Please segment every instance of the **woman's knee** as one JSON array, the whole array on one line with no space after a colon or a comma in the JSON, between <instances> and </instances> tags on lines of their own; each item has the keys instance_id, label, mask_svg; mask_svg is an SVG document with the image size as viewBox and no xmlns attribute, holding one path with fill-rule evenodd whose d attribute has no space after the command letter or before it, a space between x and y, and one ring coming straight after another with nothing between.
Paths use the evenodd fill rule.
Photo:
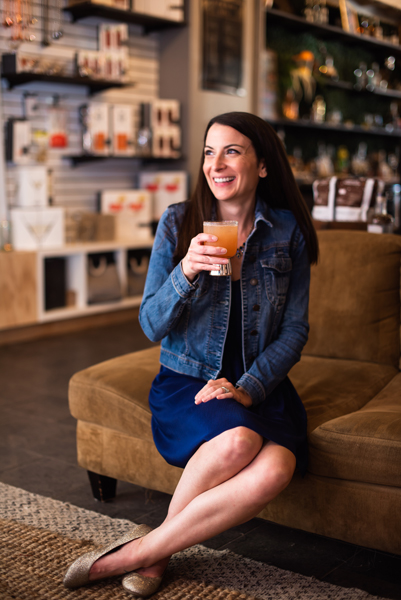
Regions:
<instances>
[{"instance_id":1,"label":"woman's knee","mask_svg":"<svg viewBox=\"0 0 401 600\"><path fill-rule=\"evenodd\" d=\"M259 477L253 480L253 493L255 497L259 497L260 500L268 502L276 496L288 486L292 479L296 465L296 461L295 456L289 451L285 451L282 456L276 456L271 460L266 461L261 467L259 471Z\"/></svg>"},{"instance_id":2,"label":"woman's knee","mask_svg":"<svg viewBox=\"0 0 401 600\"><path fill-rule=\"evenodd\" d=\"M242 426L241 426L225 431L224 434L224 439L222 439L222 450L227 460L243 462L246 464L252 460L257 455L261 448L263 443L263 438L254 431Z\"/></svg>"}]
</instances>

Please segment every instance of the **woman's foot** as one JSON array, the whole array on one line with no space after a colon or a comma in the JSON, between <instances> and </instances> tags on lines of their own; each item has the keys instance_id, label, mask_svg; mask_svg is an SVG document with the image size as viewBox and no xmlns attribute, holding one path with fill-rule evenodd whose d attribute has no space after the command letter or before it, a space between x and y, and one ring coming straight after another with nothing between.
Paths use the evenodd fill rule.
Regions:
<instances>
[{"instance_id":1,"label":"woman's foot","mask_svg":"<svg viewBox=\"0 0 401 600\"><path fill-rule=\"evenodd\" d=\"M157 562L153 565L149 567L140 568L136 570L137 573L146 577L162 577L169 563L170 557L161 560Z\"/></svg>"},{"instance_id":2,"label":"woman's foot","mask_svg":"<svg viewBox=\"0 0 401 600\"><path fill-rule=\"evenodd\" d=\"M82 555L71 564L65 574L63 581L65 587L73 589L87 584L93 581L127 572L124 564L119 557L117 562L115 558L120 552L124 554L124 549L131 544L134 540L138 540L152 531L151 528L145 525L139 525L113 542L103 547L88 552ZM140 567L142 563L137 561L135 567Z\"/></svg>"},{"instance_id":3,"label":"woman's foot","mask_svg":"<svg viewBox=\"0 0 401 600\"><path fill-rule=\"evenodd\" d=\"M133 571L140 565L140 561L138 561L139 552L139 548L143 538L139 538L127 543L113 552L111 552L97 560L91 567L89 575L89 580L94 581L108 577L116 576Z\"/></svg>"}]
</instances>

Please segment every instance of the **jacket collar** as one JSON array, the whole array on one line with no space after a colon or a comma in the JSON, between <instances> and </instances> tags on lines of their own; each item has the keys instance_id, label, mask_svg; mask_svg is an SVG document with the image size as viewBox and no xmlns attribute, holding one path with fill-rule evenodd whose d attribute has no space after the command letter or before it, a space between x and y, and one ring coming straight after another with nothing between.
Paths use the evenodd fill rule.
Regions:
<instances>
[{"instance_id":1,"label":"jacket collar","mask_svg":"<svg viewBox=\"0 0 401 600\"><path fill-rule=\"evenodd\" d=\"M265 222L269 227L273 227L273 223L269 219L270 213L270 209L266 202L263 202L259 196L256 197L255 216L255 228L259 221Z\"/></svg>"}]
</instances>

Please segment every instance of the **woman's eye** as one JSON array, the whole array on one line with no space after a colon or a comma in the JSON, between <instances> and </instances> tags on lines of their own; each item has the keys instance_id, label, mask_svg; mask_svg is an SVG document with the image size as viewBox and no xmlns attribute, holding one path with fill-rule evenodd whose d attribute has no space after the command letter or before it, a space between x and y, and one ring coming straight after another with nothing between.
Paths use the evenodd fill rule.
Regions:
<instances>
[{"instance_id":1,"label":"woman's eye","mask_svg":"<svg viewBox=\"0 0 401 600\"><path fill-rule=\"evenodd\" d=\"M212 154L211 150L205 150L204 152L204 156L211 156Z\"/></svg>"},{"instance_id":2,"label":"woman's eye","mask_svg":"<svg viewBox=\"0 0 401 600\"><path fill-rule=\"evenodd\" d=\"M231 148L227 150L227 154L236 154L239 152L236 149L232 148Z\"/></svg>"}]
</instances>

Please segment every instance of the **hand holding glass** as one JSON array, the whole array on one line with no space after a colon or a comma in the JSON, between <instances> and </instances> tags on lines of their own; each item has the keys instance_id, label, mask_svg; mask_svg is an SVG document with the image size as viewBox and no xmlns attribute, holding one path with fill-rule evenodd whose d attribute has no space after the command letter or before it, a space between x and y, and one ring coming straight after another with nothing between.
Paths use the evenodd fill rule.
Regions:
<instances>
[{"instance_id":1,"label":"hand holding glass","mask_svg":"<svg viewBox=\"0 0 401 600\"><path fill-rule=\"evenodd\" d=\"M216 242L207 242L208 246L215 246L226 248L227 252L223 257L229 259L236 255L238 244L238 221L216 221L214 222L203 222L203 232L209 234L215 235L218 239ZM228 276L232 273L230 259L227 264L220 265L216 265L216 269L210 272L211 275L218 276Z\"/></svg>"}]
</instances>

